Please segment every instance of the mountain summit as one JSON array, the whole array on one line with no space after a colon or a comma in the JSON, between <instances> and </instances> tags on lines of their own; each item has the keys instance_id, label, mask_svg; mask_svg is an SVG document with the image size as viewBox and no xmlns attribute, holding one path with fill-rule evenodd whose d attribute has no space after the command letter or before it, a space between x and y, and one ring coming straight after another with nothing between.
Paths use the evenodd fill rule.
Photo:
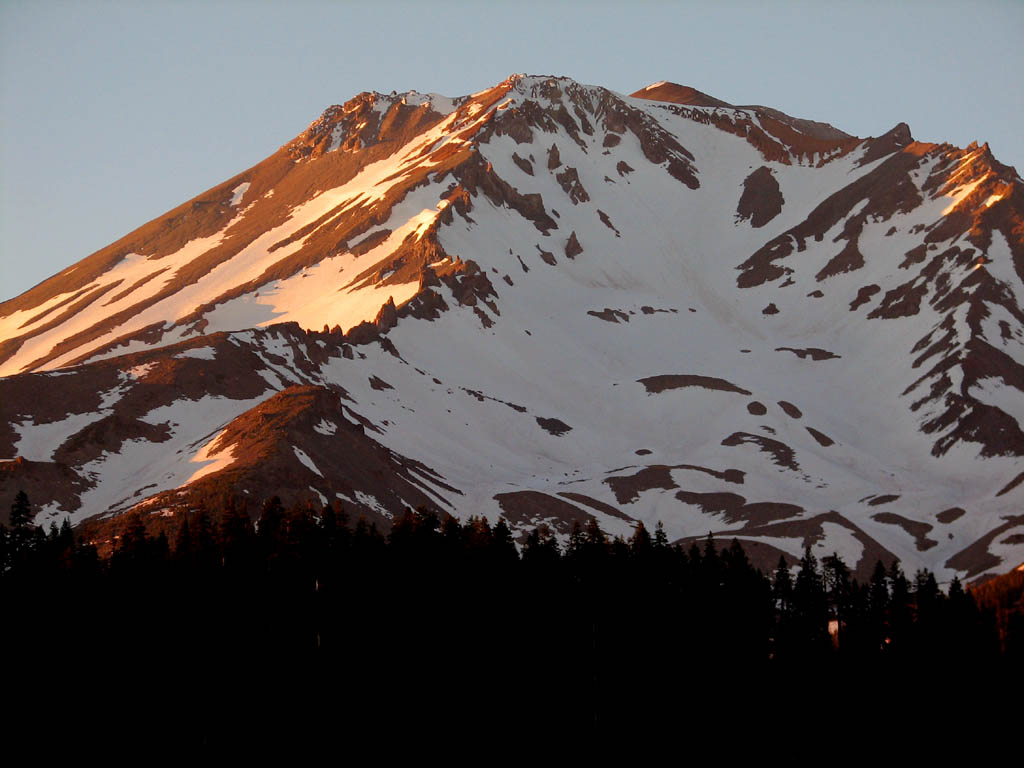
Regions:
<instances>
[{"instance_id":1,"label":"mountain summit","mask_svg":"<svg viewBox=\"0 0 1024 768\"><path fill-rule=\"evenodd\" d=\"M38 522L66 517L97 532L130 508L168 526L186 509L226 493L256 509L266 495L320 505L337 502L386 526L403 508L424 505L458 517L502 517L519 536L542 524L563 535L593 517L612 536L662 522L670 538L738 536L766 563L804 551L837 552L862 574L879 558L976 579L1024 560L1024 309L1024 181L983 147L917 143L903 123L877 138L860 139L828 125L759 106L733 106L694 89L662 82L627 96L565 78L515 75L492 88L459 99L419 93L364 93L324 111L303 133L259 163L0 306L0 472L4 510L21 487L39 507Z\"/></svg>"}]
</instances>

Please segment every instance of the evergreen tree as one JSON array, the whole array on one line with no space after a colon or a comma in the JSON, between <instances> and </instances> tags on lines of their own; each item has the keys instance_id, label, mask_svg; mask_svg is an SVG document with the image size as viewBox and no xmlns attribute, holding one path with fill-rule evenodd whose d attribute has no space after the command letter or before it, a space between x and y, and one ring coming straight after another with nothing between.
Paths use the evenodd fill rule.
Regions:
<instances>
[{"instance_id":1,"label":"evergreen tree","mask_svg":"<svg viewBox=\"0 0 1024 768\"><path fill-rule=\"evenodd\" d=\"M182 516L182 521L175 536L174 555L176 560L183 561L187 561L191 559L193 554L193 546L187 513Z\"/></svg>"},{"instance_id":2,"label":"evergreen tree","mask_svg":"<svg viewBox=\"0 0 1024 768\"><path fill-rule=\"evenodd\" d=\"M458 520L449 514L442 523L441 535L446 555L450 560L458 558L461 559L463 547L462 527Z\"/></svg>"},{"instance_id":3,"label":"evergreen tree","mask_svg":"<svg viewBox=\"0 0 1024 768\"><path fill-rule=\"evenodd\" d=\"M584 548L589 561L593 564L602 559L608 552L609 544L607 536L601 529L595 517L589 517L584 532Z\"/></svg>"},{"instance_id":4,"label":"evergreen tree","mask_svg":"<svg viewBox=\"0 0 1024 768\"><path fill-rule=\"evenodd\" d=\"M777 612L781 616L789 616L792 610L793 590L793 584L789 568L784 556L781 554L774 574L773 595Z\"/></svg>"},{"instance_id":5,"label":"evergreen tree","mask_svg":"<svg viewBox=\"0 0 1024 768\"><path fill-rule=\"evenodd\" d=\"M122 528L112 560L112 567L135 570L143 567L147 561L147 534L141 515L137 510L132 510L124 515Z\"/></svg>"},{"instance_id":6,"label":"evergreen tree","mask_svg":"<svg viewBox=\"0 0 1024 768\"><path fill-rule=\"evenodd\" d=\"M27 495L24 490L19 490L16 495L10 510L10 525L13 530L26 529L31 526L33 517L29 500Z\"/></svg>"},{"instance_id":7,"label":"evergreen tree","mask_svg":"<svg viewBox=\"0 0 1024 768\"><path fill-rule=\"evenodd\" d=\"M20 489L17 493L10 509L10 528L6 535L6 553L7 565L10 570L22 570L28 567L36 544L35 532L32 524L33 514L27 494Z\"/></svg>"},{"instance_id":8,"label":"evergreen tree","mask_svg":"<svg viewBox=\"0 0 1024 768\"><path fill-rule=\"evenodd\" d=\"M659 520L656 525L656 528L654 536L653 543L656 548L667 548L669 544L667 536L665 532L663 523Z\"/></svg>"},{"instance_id":9,"label":"evergreen tree","mask_svg":"<svg viewBox=\"0 0 1024 768\"><path fill-rule=\"evenodd\" d=\"M192 550L198 563L207 567L216 562L218 557L217 548L217 543L208 511L204 505L200 505L192 514L190 528L192 543Z\"/></svg>"},{"instance_id":10,"label":"evergreen tree","mask_svg":"<svg viewBox=\"0 0 1024 768\"><path fill-rule=\"evenodd\" d=\"M913 623L913 615L911 605L910 587L898 560L894 560L889 568L890 595L887 645L889 652L899 657L905 656L911 641L910 635Z\"/></svg>"},{"instance_id":11,"label":"evergreen tree","mask_svg":"<svg viewBox=\"0 0 1024 768\"><path fill-rule=\"evenodd\" d=\"M711 595L722 585L723 565L711 532L706 537L700 562L700 580L705 590ZM717 600L717 597L712 597L711 600Z\"/></svg>"},{"instance_id":12,"label":"evergreen tree","mask_svg":"<svg viewBox=\"0 0 1024 768\"><path fill-rule=\"evenodd\" d=\"M491 548L495 561L501 563L505 564L517 562L519 558L518 552L512 539L511 531L503 518L499 518L493 529L492 534Z\"/></svg>"},{"instance_id":13,"label":"evergreen tree","mask_svg":"<svg viewBox=\"0 0 1024 768\"><path fill-rule=\"evenodd\" d=\"M868 589L865 634L865 641L871 651L878 652L884 648L887 631L887 618L890 602L887 572L883 563L880 559L876 561Z\"/></svg>"},{"instance_id":14,"label":"evergreen tree","mask_svg":"<svg viewBox=\"0 0 1024 768\"><path fill-rule=\"evenodd\" d=\"M828 605L822 577L817 562L809 546L807 546L794 584L793 596L794 614L794 628L798 637L797 641L811 659L824 652L830 644L828 632Z\"/></svg>"},{"instance_id":15,"label":"evergreen tree","mask_svg":"<svg viewBox=\"0 0 1024 768\"><path fill-rule=\"evenodd\" d=\"M255 535L254 527L251 519L244 509L238 507L233 497L229 497L223 510L220 522L218 535L222 551L222 562L225 567L231 569L245 569L251 565L254 558L253 548Z\"/></svg>"},{"instance_id":16,"label":"evergreen tree","mask_svg":"<svg viewBox=\"0 0 1024 768\"><path fill-rule=\"evenodd\" d=\"M257 535L268 553L280 553L285 537L284 512L283 505L279 496L275 495L264 501L257 529Z\"/></svg>"},{"instance_id":17,"label":"evergreen tree","mask_svg":"<svg viewBox=\"0 0 1024 768\"><path fill-rule=\"evenodd\" d=\"M854 592L854 587L849 569L836 552L823 559L823 579L829 612L830 621L835 621L835 643L841 644L842 634L852 612Z\"/></svg>"},{"instance_id":18,"label":"evergreen tree","mask_svg":"<svg viewBox=\"0 0 1024 768\"><path fill-rule=\"evenodd\" d=\"M585 548L585 538L582 525L578 519L573 521L571 532L569 535L565 555L571 561L577 561L582 555Z\"/></svg>"},{"instance_id":19,"label":"evergreen tree","mask_svg":"<svg viewBox=\"0 0 1024 768\"><path fill-rule=\"evenodd\" d=\"M522 562L530 564L551 566L558 563L560 556L560 550L557 540L550 530L546 525L541 525L529 532L523 545Z\"/></svg>"},{"instance_id":20,"label":"evergreen tree","mask_svg":"<svg viewBox=\"0 0 1024 768\"><path fill-rule=\"evenodd\" d=\"M629 542L629 552L640 561L644 561L649 558L653 550L653 544L650 535L647 530L642 521L638 521L637 525Z\"/></svg>"}]
</instances>

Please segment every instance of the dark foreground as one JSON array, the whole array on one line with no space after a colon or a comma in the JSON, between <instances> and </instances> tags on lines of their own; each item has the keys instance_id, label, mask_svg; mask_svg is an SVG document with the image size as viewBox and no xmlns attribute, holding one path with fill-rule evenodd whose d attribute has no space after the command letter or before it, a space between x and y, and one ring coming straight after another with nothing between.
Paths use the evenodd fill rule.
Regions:
<instances>
[{"instance_id":1,"label":"dark foreground","mask_svg":"<svg viewBox=\"0 0 1024 768\"><path fill-rule=\"evenodd\" d=\"M563 549L547 531L536 531L517 549L504 522L443 520L428 511L409 511L385 537L362 519L353 524L337 509L285 511L274 498L263 506L258 528L230 503L213 515L195 511L172 535L149 536L140 517L130 515L109 559L66 527L45 533L12 510L12 528L3 529L1 592L7 700L21 702L9 733L56 749L117 740L199 751L243 744L289 749L395 729L489 729L509 740L537 733L618 732L659 723L732 723L738 732L758 726L798 701L810 711L868 697L881 700L923 689L941 691L944 706L968 706L956 698L983 682L1017 680L1023 652L1019 620L1003 627L955 580L944 593L928 571L908 579L896 564L879 563L869 584L858 584L838 556L816 560L809 550L793 570L781 565L770 577L753 568L738 542L671 547L660 530L651 535L640 525L630 540L609 540L595 524L574 530Z\"/></svg>"}]
</instances>

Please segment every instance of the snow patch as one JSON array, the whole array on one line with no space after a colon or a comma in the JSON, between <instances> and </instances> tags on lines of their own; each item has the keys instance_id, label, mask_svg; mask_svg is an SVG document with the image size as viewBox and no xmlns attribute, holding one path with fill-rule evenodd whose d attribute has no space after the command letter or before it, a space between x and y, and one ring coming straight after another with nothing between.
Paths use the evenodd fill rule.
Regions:
<instances>
[{"instance_id":1,"label":"snow patch","mask_svg":"<svg viewBox=\"0 0 1024 768\"><path fill-rule=\"evenodd\" d=\"M232 197L230 205L234 207L240 204L244 196L250 187L250 182L245 182L235 187L232 193Z\"/></svg>"},{"instance_id":2,"label":"snow patch","mask_svg":"<svg viewBox=\"0 0 1024 768\"><path fill-rule=\"evenodd\" d=\"M216 357L216 349L210 346L199 347L187 349L174 356L179 359L185 358L189 358L205 360L214 360Z\"/></svg>"},{"instance_id":3,"label":"snow patch","mask_svg":"<svg viewBox=\"0 0 1024 768\"><path fill-rule=\"evenodd\" d=\"M293 452L301 463L320 477L324 477L323 473L318 468L311 458L297 446L292 446Z\"/></svg>"},{"instance_id":4,"label":"snow patch","mask_svg":"<svg viewBox=\"0 0 1024 768\"><path fill-rule=\"evenodd\" d=\"M322 419L319 423L314 426L314 430L318 433L324 435L332 435L336 433L338 428L338 425L326 419Z\"/></svg>"},{"instance_id":5,"label":"snow patch","mask_svg":"<svg viewBox=\"0 0 1024 768\"><path fill-rule=\"evenodd\" d=\"M229 446L218 451L213 451L213 447L220 439L226 430L221 430L214 438L207 442L191 460L192 463L202 463L206 464L191 475L185 484L190 484L201 478L225 468L235 461L234 452L235 445Z\"/></svg>"},{"instance_id":6,"label":"snow patch","mask_svg":"<svg viewBox=\"0 0 1024 768\"><path fill-rule=\"evenodd\" d=\"M129 369L124 372L130 380L138 380L142 379L156 366L156 362L152 362L139 365Z\"/></svg>"},{"instance_id":7,"label":"snow patch","mask_svg":"<svg viewBox=\"0 0 1024 768\"><path fill-rule=\"evenodd\" d=\"M385 507L372 495L357 490L354 493L359 503L385 515L390 516Z\"/></svg>"}]
</instances>

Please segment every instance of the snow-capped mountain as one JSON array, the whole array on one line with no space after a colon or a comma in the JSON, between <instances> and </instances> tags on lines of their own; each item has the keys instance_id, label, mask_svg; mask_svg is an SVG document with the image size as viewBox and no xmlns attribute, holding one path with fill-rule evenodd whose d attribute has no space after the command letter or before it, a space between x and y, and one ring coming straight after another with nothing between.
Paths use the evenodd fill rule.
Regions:
<instances>
[{"instance_id":1,"label":"snow-capped mountain","mask_svg":"<svg viewBox=\"0 0 1024 768\"><path fill-rule=\"evenodd\" d=\"M768 562L811 545L865 571L879 558L972 578L1010 568L1024 557L1024 181L982 147L916 143L905 124L869 140L765 107L730 105L691 88L660 82L628 96L563 78L518 76L470 97L366 93L326 110L306 131L259 164L142 227L0 307L0 504L22 487L40 507L39 523L70 515L75 524L131 509L171 517L211 488L232 488L257 502L268 493L323 504L335 500L381 521L421 503L458 516L504 517L519 532L544 523L561 534L593 516L611 536L661 521L671 539L707 535L740 538Z\"/></svg>"}]
</instances>

